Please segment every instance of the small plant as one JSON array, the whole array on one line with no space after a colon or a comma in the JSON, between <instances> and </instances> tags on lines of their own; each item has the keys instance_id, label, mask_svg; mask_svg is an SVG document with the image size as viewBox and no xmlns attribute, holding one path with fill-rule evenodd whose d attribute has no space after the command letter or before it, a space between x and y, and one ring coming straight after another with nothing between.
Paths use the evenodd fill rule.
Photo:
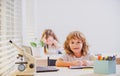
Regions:
<instances>
[{"instance_id":1,"label":"small plant","mask_svg":"<svg viewBox=\"0 0 120 76\"><path fill-rule=\"evenodd\" d=\"M44 42L40 40L40 41L36 39L35 38L35 42L30 42L30 45L33 47L44 47Z\"/></svg>"}]
</instances>

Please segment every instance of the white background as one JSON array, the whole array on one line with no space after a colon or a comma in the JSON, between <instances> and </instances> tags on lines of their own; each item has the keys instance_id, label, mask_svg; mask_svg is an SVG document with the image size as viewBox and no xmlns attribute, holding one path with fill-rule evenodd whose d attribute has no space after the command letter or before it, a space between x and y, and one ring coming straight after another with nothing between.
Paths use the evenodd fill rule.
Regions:
<instances>
[{"instance_id":1,"label":"white background","mask_svg":"<svg viewBox=\"0 0 120 76\"><path fill-rule=\"evenodd\" d=\"M23 16L24 14L23 21L23 40L25 45L26 41L26 39L29 39L30 38L26 37L27 28L26 30L25 25L29 25L34 28L33 31L35 36L40 38L42 33L44 29L49 28L53 29L54 33L55 32L61 43L62 44L63 44L65 39L69 32L74 31L72 30L77 30L81 31L85 35L88 42L90 46L90 51L94 53L119 53L120 49L120 29L119 31L120 25L120 0L33 0L25 1L23 0Z\"/></svg>"}]
</instances>

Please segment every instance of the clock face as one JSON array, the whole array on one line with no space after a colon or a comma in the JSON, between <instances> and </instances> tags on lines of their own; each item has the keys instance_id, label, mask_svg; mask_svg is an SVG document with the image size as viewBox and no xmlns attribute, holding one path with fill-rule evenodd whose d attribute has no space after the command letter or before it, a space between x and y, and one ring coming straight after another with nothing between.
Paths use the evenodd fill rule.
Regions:
<instances>
[{"instance_id":1,"label":"clock face","mask_svg":"<svg viewBox=\"0 0 120 76\"><path fill-rule=\"evenodd\" d=\"M25 65L24 64L20 64L19 66L18 64L18 70L20 71L24 71L25 69Z\"/></svg>"}]
</instances>

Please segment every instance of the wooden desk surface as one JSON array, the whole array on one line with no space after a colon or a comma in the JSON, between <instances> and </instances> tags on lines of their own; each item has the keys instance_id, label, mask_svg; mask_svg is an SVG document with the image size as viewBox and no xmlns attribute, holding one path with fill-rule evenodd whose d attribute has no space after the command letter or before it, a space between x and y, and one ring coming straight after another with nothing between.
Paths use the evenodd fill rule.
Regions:
<instances>
[{"instance_id":1,"label":"wooden desk surface","mask_svg":"<svg viewBox=\"0 0 120 76\"><path fill-rule=\"evenodd\" d=\"M47 72L39 73L35 73L35 76L120 76L120 65L117 65L116 70L116 74L109 74L105 75L101 74L95 74L93 70L94 69L69 69L65 67L56 67L59 68L59 71L55 72Z\"/></svg>"}]
</instances>

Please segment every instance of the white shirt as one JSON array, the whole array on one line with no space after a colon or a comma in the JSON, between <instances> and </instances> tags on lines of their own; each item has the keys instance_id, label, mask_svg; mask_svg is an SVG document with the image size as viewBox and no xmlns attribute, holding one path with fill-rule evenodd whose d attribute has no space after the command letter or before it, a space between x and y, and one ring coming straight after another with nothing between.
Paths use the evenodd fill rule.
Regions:
<instances>
[{"instance_id":1,"label":"white shirt","mask_svg":"<svg viewBox=\"0 0 120 76\"><path fill-rule=\"evenodd\" d=\"M95 56L94 58L94 55L93 55L89 53L90 54L85 55L87 56L83 56L79 58L78 58L74 56L71 56L67 54L65 54L61 57L60 58L64 60L62 61L69 61L82 60L90 60L90 61L94 60Z\"/></svg>"}]
</instances>

